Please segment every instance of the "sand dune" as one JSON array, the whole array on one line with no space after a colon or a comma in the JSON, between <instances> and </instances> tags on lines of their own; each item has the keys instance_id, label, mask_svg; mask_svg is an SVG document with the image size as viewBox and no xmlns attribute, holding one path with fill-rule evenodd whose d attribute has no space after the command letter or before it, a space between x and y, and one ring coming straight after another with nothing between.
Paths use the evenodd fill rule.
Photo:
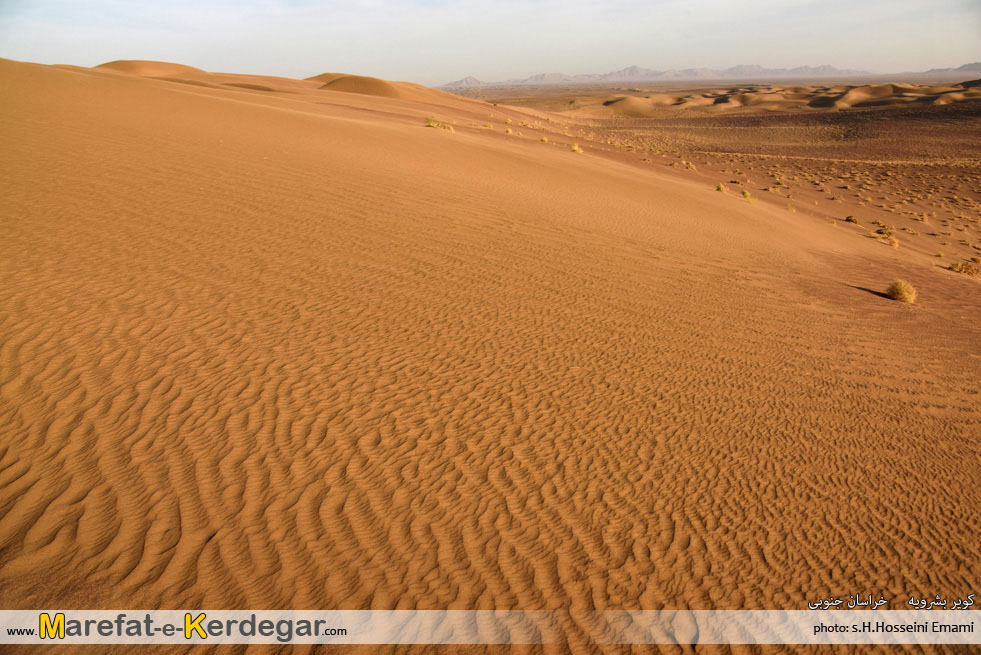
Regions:
<instances>
[{"instance_id":1,"label":"sand dune","mask_svg":"<svg viewBox=\"0 0 981 655\"><path fill-rule=\"evenodd\" d=\"M755 86L708 90L680 95L657 93L620 94L610 98L579 98L576 103L577 115L595 117L615 115L637 118L663 116L665 109L691 109L704 108L712 112L745 111L795 111L803 109L834 110L899 105L910 102L926 102L939 105L981 99L981 91L974 90L969 81L957 85L939 86L928 86L900 83L856 86L838 85L829 87L796 85L788 86Z\"/></svg>"},{"instance_id":2,"label":"sand dune","mask_svg":"<svg viewBox=\"0 0 981 655\"><path fill-rule=\"evenodd\" d=\"M94 70L104 70L200 86L211 87L225 86L262 91L294 91L300 89L315 89L320 86L316 80L299 80L275 76L209 72L195 68L167 62L134 60L120 60L96 66Z\"/></svg>"},{"instance_id":3,"label":"sand dune","mask_svg":"<svg viewBox=\"0 0 981 655\"><path fill-rule=\"evenodd\" d=\"M871 85L853 88L845 92L835 101L835 106L842 107L863 106L875 101L880 101L896 102L900 101L904 94L904 90L900 89L897 85L889 84L882 85Z\"/></svg>"},{"instance_id":4,"label":"sand dune","mask_svg":"<svg viewBox=\"0 0 981 655\"><path fill-rule=\"evenodd\" d=\"M168 62L141 60L120 60L105 63L95 67L99 70L105 70L143 76L176 76L188 74L202 74L206 72L194 67Z\"/></svg>"},{"instance_id":5,"label":"sand dune","mask_svg":"<svg viewBox=\"0 0 981 655\"><path fill-rule=\"evenodd\" d=\"M669 94L655 94L647 97L649 103L656 105L670 105L678 103L681 99L680 97Z\"/></svg>"},{"instance_id":6,"label":"sand dune","mask_svg":"<svg viewBox=\"0 0 981 655\"><path fill-rule=\"evenodd\" d=\"M611 108L613 115L637 117L643 117L651 115L652 107L652 103L646 99L630 96L622 96L606 101L603 105Z\"/></svg>"},{"instance_id":7,"label":"sand dune","mask_svg":"<svg viewBox=\"0 0 981 655\"><path fill-rule=\"evenodd\" d=\"M441 106L454 105L459 104L459 97L448 92L406 82L392 82L371 77L354 75L341 75L331 79L318 88L322 90L373 96L428 103L435 103Z\"/></svg>"},{"instance_id":8,"label":"sand dune","mask_svg":"<svg viewBox=\"0 0 981 655\"><path fill-rule=\"evenodd\" d=\"M446 92L407 82L392 82L371 77L333 73L325 73L302 80L276 76L210 72L187 66L166 62L135 60L121 60L100 65L91 69L152 78L162 81L215 89L227 88L261 92L298 93L320 90L396 99L467 110L473 113L477 104ZM76 67L59 67L77 71L87 70ZM485 113L481 108L480 115Z\"/></svg>"},{"instance_id":9,"label":"sand dune","mask_svg":"<svg viewBox=\"0 0 981 655\"><path fill-rule=\"evenodd\" d=\"M143 62L84 70L0 61L3 84L0 280L0 607L86 607L569 609L569 650L591 651L575 618L596 608L799 608L820 593L966 593L981 576L978 381L981 377L978 281L939 269L921 253L887 247L767 203L755 205L666 167L641 166L613 148L575 135L567 116L491 104L360 76L287 82L234 78L288 94L227 86L234 79ZM897 276L913 281L921 293L916 307L903 306L878 294ZM603 110L653 106L658 100L622 98ZM434 114L456 131L425 129L425 116Z\"/></svg>"},{"instance_id":10,"label":"sand dune","mask_svg":"<svg viewBox=\"0 0 981 655\"><path fill-rule=\"evenodd\" d=\"M393 84L376 78L352 75L346 75L335 78L319 88L327 90L395 98L400 98L406 95Z\"/></svg>"},{"instance_id":11,"label":"sand dune","mask_svg":"<svg viewBox=\"0 0 981 655\"><path fill-rule=\"evenodd\" d=\"M327 72L305 79L312 81L317 81L323 84L344 76L346 75L342 73L333 73Z\"/></svg>"}]
</instances>

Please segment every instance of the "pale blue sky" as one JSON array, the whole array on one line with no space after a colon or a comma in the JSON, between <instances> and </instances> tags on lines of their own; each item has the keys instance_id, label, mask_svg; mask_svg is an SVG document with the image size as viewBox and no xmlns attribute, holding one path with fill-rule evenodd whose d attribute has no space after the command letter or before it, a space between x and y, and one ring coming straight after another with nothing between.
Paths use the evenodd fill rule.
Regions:
<instances>
[{"instance_id":1,"label":"pale blue sky","mask_svg":"<svg viewBox=\"0 0 981 655\"><path fill-rule=\"evenodd\" d=\"M89 66L115 59L154 59L179 62L214 71L245 72L304 77L328 71L355 73L436 85L469 75L493 81L544 72L599 73L635 65L658 69L701 67L723 68L740 63L778 67L830 64L838 67L893 72L955 66L981 59L981 0L708 0L704 2L675 0L503 0L326 1L304 0L172 0L163 3L122 0L0 0L0 57L45 63L64 63Z\"/></svg>"}]
</instances>

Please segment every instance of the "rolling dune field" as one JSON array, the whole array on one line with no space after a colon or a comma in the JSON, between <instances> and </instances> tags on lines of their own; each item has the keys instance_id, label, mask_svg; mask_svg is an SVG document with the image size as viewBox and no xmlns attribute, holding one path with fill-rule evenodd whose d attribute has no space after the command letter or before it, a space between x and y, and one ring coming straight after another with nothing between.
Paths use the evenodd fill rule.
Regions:
<instances>
[{"instance_id":1,"label":"rolling dune field","mask_svg":"<svg viewBox=\"0 0 981 655\"><path fill-rule=\"evenodd\" d=\"M860 590L897 598L914 593L969 594L981 576L981 285L980 280L945 268L978 253L979 156L970 150L928 167L936 185L959 185L949 227L895 215L922 233L891 248L863 211L849 197L831 225L802 187L790 212L784 199L745 202L729 179L761 178L765 161L742 162L707 147L690 158L697 170L639 161L640 132L588 122L597 116L483 102L419 86L335 73L306 80L223 74L156 62L118 62L93 69L2 61L0 252L0 608L560 609L569 611L568 644L548 652L649 652L590 644L575 617L597 609L804 609L809 597ZM905 305L883 295L897 277L917 286L917 303ZM322 652L454 652L465 649L388 646ZM926 230L953 230L942 263ZM857 177L885 171L881 164L855 162ZM681 156L649 155L665 165Z\"/></svg>"}]
</instances>

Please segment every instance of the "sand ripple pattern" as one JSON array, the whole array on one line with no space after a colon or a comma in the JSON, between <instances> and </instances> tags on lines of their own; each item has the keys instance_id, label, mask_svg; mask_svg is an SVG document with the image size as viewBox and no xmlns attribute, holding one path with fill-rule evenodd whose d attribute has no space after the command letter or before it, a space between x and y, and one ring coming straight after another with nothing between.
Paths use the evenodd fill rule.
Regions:
<instances>
[{"instance_id":1,"label":"sand ripple pattern","mask_svg":"<svg viewBox=\"0 0 981 655\"><path fill-rule=\"evenodd\" d=\"M27 72L3 69L20 100L3 112L0 244L0 598L4 608L43 606L403 609L799 608L813 593L872 589L897 596L912 590L964 591L981 576L981 499L978 337L969 327L930 312L856 311L856 304L885 302L842 286L830 261L795 247L773 249L759 219L719 214L712 201L635 174L551 153L539 162L511 149L367 114L362 124L318 110L268 106L148 80L107 80L68 71Z\"/></svg>"}]
</instances>

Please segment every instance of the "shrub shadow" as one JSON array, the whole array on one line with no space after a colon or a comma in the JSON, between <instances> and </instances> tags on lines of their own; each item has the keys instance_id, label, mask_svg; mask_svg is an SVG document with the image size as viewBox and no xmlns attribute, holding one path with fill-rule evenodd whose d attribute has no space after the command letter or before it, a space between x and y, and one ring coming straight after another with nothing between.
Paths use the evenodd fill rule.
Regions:
<instances>
[{"instance_id":1,"label":"shrub shadow","mask_svg":"<svg viewBox=\"0 0 981 655\"><path fill-rule=\"evenodd\" d=\"M890 300L892 299L884 292L877 291L863 287L854 285L848 285L855 289L866 292L885 299Z\"/></svg>"}]
</instances>

